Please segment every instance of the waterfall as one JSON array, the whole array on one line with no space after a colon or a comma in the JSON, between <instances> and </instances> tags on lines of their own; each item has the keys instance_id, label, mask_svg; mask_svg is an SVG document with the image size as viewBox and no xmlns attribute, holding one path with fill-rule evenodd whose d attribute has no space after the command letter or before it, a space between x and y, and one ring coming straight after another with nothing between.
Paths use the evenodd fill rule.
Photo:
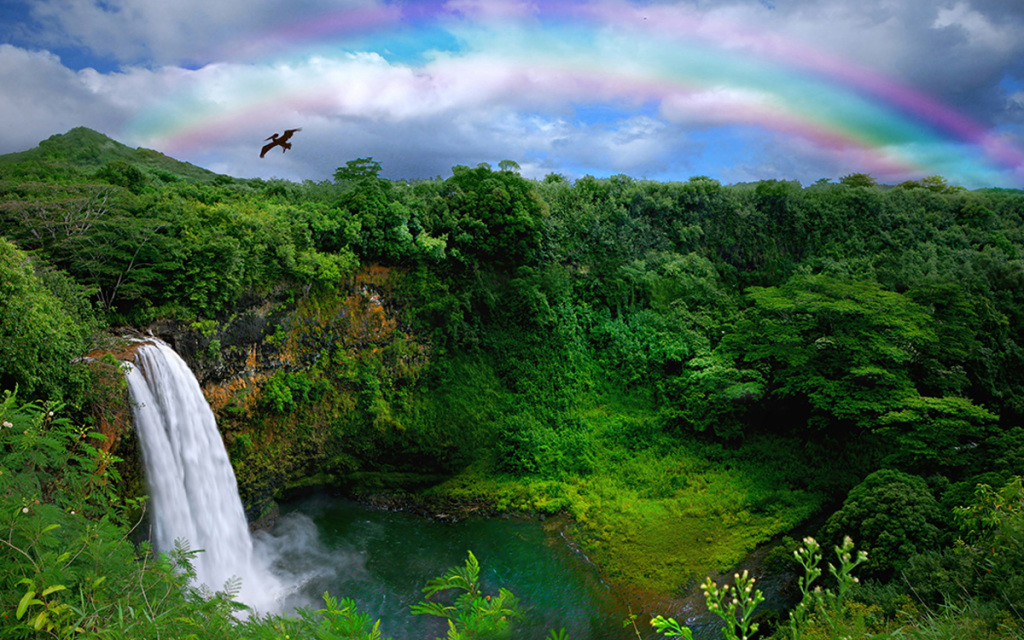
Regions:
<instances>
[{"instance_id":1,"label":"waterfall","mask_svg":"<svg viewBox=\"0 0 1024 640\"><path fill-rule=\"evenodd\" d=\"M138 348L127 378L150 491L154 545L158 551L170 551L178 538L187 540L190 549L203 551L193 558L198 583L204 584L212 591L223 590L226 583L234 578L241 579L240 601L262 612L273 609L280 595L280 587L264 563L256 558L235 477L213 414L196 379L187 365L169 345L156 340L150 340Z\"/></svg>"}]
</instances>

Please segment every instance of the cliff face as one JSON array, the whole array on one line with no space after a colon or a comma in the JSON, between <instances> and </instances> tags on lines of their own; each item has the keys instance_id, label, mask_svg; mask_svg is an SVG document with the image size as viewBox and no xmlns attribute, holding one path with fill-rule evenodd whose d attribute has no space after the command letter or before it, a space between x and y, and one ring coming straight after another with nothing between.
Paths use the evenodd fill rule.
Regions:
<instances>
[{"instance_id":1,"label":"cliff face","mask_svg":"<svg viewBox=\"0 0 1024 640\"><path fill-rule=\"evenodd\" d=\"M189 365L213 411L236 472L239 490L250 520L257 520L269 511L284 488L310 483L341 483L364 469L429 471L436 467L434 450L427 450L406 425L418 380L430 360L430 347L400 325L393 288L396 275L388 269L368 266L335 289L304 297L291 306L264 299L242 308L223 321L186 322L163 320L142 329L139 337L152 336L169 344ZM108 429L117 434L110 446L124 447L131 440L130 411L122 411ZM94 356L94 361L132 360L131 346L119 343ZM419 452L414 457L404 454L412 448ZM122 407L129 406L122 392Z\"/></svg>"},{"instance_id":2,"label":"cliff face","mask_svg":"<svg viewBox=\"0 0 1024 640\"><path fill-rule=\"evenodd\" d=\"M89 353L82 360L89 368L97 396L92 410L98 429L108 437L103 449L114 451L131 426L131 414L123 381L124 374L118 364L134 361L134 350L148 337L157 338L167 343L188 363L216 414L233 403L243 403L267 376L282 365L276 350L268 336L275 329L268 306L246 309L223 323L184 323L171 320L161 320L141 330L125 329L121 335Z\"/></svg>"},{"instance_id":3,"label":"cliff face","mask_svg":"<svg viewBox=\"0 0 1024 640\"><path fill-rule=\"evenodd\" d=\"M133 352L138 343L118 338L90 352L76 363L84 369L90 392L90 404L83 409L94 430L102 435L102 439L89 442L100 454L100 472L112 465L120 479L118 493L126 497L136 497L146 494L142 460L133 429L132 408L125 378L124 363L134 360Z\"/></svg>"},{"instance_id":4,"label":"cliff face","mask_svg":"<svg viewBox=\"0 0 1024 640\"><path fill-rule=\"evenodd\" d=\"M89 409L94 425L94 429L105 437L94 446L104 455L104 467L111 456L124 457L131 454L122 442L131 439L132 431L131 411L123 372L119 361L132 357L127 350L115 354L111 352L92 352L85 361L93 393L93 402Z\"/></svg>"},{"instance_id":5,"label":"cliff face","mask_svg":"<svg viewBox=\"0 0 1024 640\"><path fill-rule=\"evenodd\" d=\"M242 309L225 322L184 323L168 320L159 321L146 328L148 333L168 343L189 365L204 391L234 384L266 374L280 367L281 363L277 356L277 350L268 339L275 329L281 315L273 312L274 304L264 303L258 306Z\"/></svg>"},{"instance_id":6,"label":"cliff face","mask_svg":"<svg viewBox=\"0 0 1024 640\"><path fill-rule=\"evenodd\" d=\"M269 335L274 329L270 304L241 311L224 323L191 324L164 320L143 329L124 329L81 359L78 363L85 368L92 402L86 410L95 429L105 437L94 444L101 453L103 464L114 464L122 480L122 490L127 497L145 495L144 467L134 430L131 401L126 387L124 365L135 360L134 352L147 337L155 337L167 343L181 355L196 376L220 424L227 426L229 431L238 428L238 421L232 419L241 407L248 414L258 398L260 386L281 363ZM237 434L224 433L229 447Z\"/></svg>"}]
</instances>

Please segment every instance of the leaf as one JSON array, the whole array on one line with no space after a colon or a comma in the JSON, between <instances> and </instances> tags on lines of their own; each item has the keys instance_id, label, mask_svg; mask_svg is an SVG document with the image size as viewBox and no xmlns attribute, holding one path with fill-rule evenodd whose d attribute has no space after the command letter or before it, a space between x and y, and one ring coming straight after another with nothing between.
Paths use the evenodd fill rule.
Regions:
<instances>
[{"instance_id":1,"label":"leaf","mask_svg":"<svg viewBox=\"0 0 1024 640\"><path fill-rule=\"evenodd\" d=\"M224 582L223 593L229 598L234 598L241 592L242 580L239 576L233 576Z\"/></svg>"},{"instance_id":2,"label":"leaf","mask_svg":"<svg viewBox=\"0 0 1024 640\"><path fill-rule=\"evenodd\" d=\"M16 618L20 620L24 616L27 609L30 604L34 604L32 601L36 594L35 590L29 590L24 595L18 605L16 612Z\"/></svg>"},{"instance_id":3,"label":"leaf","mask_svg":"<svg viewBox=\"0 0 1024 640\"><path fill-rule=\"evenodd\" d=\"M688 640L693 640L692 631L687 627L681 626L675 619L671 618L666 619L659 615L651 620L651 625L660 633L668 637L682 637Z\"/></svg>"},{"instance_id":4,"label":"leaf","mask_svg":"<svg viewBox=\"0 0 1024 640\"><path fill-rule=\"evenodd\" d=\"M63 585L55 585L44 589L41 595L45 597L53 593L68 589Z\"/></svg>"},{"instance_id":5,"label":"leaf","mask_svg":"<svg viewBox=\"0 0 1024 640\"><path fill-rule=\"evenodd\" d=\"M48 613L45 609L36 616L32 624L35 630L39 631L46 622L48 617Z\"/></svg>"},{"instance_id":6,"label":"leaf","mask_svg":"<svg viewBox=\"0 0 1024 640\"><path fill-rule=\"evenodd\" d=\"M456 625L449 619L449 626L448 633L445 640L461 640L461 635L458 631Z\"/></svg>"},{"instance_id":7,"label":"leaf","mask_svg":"<svg viewBox=\"0 0 1024 640\"><path fill-rule=\"evenodd\" d=\"M440 603L428 601L422 601L419 603L411 606L411 611L413 614L422 615L422 614L448 618L454 613L455 609L452 607L446 607Z\"/></svg>"}]
</instances>

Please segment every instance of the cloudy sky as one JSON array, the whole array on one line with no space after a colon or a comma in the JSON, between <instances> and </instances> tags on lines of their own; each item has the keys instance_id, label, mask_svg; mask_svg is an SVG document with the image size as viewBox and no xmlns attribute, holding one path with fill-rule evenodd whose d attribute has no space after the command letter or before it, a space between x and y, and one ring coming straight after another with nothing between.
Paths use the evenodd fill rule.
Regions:
<instances>
[{"instance_id":1,"label":"cloudy sky","mask_svg":"<svg viewBox=\"0 0 1024 640\"><path fill-rule=\"evenodd\" d=\"M515 160L527 177L625 174L638 178L681 180L704 174L726 183L773 178L812 182L864 171L887 183L939 174L959 185L1024 187L1024 4L1019 0L446 0L0 0L0 153L23 150L56 133L84 124L131 146L144 146L231 176L323 180L350 159L372 156L392 179L447 177L453 165ZM299 127L292 151L257 157L264 138L274 132Z\"/></svg>"}]
</instances>

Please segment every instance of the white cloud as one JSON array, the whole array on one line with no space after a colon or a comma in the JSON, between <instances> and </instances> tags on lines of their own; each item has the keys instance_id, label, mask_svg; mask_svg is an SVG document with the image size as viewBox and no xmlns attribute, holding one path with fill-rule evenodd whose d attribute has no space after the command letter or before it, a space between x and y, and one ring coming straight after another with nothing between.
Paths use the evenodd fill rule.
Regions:
<instances>
[{"instance_id":1,"label":"white cloud","mask_svg":"<svg viewBox=\"0 0 1024 640\"><path fill-rule=\"evenodd\" d=\"M58 57L47 52L36 52L0 43L0 86L5 87L0 93L0 116L5 124L0 129L0 152L15 151L30 148L51 135L82 125L113 134L119 130L129 112L103 91L94 72L73 72L62 65Z\"/></svg>"},{"instance_id":2,"label":"white cloud","mask_svg":"<svg viewBox=\"0 0 1024 640\"><path fill-rule=\"evenodd\" d=\"M1018 110L1024 110L1024 91L1018 91L1008 96L1008 103L1011 109Z\"/></svg>"},{"instance_id":3,"label":"white cloud","mask_svg":"<svg viewBox=\"0 0 1024 640\"><path fill-rule=\"evenodd\" d=\"M420 69L392 64L373 54L351 54L333 58L322 56L285 64L261 65L218 64L191 71L165 69L148 73L138 70L117 79L121 89L134 93L134 87L177 86L177 92L160 91L157 109L143 120L169 126L170 138L157 129L136 122L132 144L151 145L174 154L190 154L189 161L221 167L220 156L237 148L239 168L265 176L268 169L279 172L309 155L299 152L300 143L309 151L315 138L318 157L328 156L325 140L336 147L330 170L352 156L392 154L401 164L422 167L425 163L410 156L440 152L439 157L459 163L549 157L551 161L597 168L606 166L620 172L645 171L645 164L663 165L679 141L662 120L641 115L591 127L568 123L576 93L556 85L562 77L554 71L535 70L529 74L513 62L486 56L442 57ZM305 141L296 139L296 151L258 163L252 160L245 141L260 140L273 129L294 126L301 122ZM431 175L450 169L450 163L430 170ZM400 168L401 177L412 177ZM546 171L560 168L554 163Z\"/></svg>"},{"instance_id":4,"label":"white cloud","mask_svg":"<svg viewBox=\"0 0 1024 640\"><path fill-rule=\"evenodd\" d=\"M713 88L685 94L678 93L667 96L661 103L661 114L670 121L686 124L702 125L741 122L752 123L763 122L774 112L781 113L785 111L783 105L779 104L776 97L759 91L733 87L713 87Z\"/></svg>"},{"instance_id":5,"label":"white cloud","mask_svg":"<svg viewBox=\"0 0 1024 640\"><path fill-rule=\"evenodd\" d=\"M950 28L959 28L965 32L970 43L975 46L992 50L996 52L1009 52L1019 47L1019 33L1014 29L1013 25L1004 23L1000 25L994 24L988 17L973 9L969 3L959 2L952 7L940 9L932 26L937 29Z\"/></svg>"},{"instance_id":6,"label":"white cloud","mask_svg":"<svg viewBox=\"0 0 1024 640\"><path fill-rule=\"evenodd\" d=\"M936 2L932 0L796 0L776 4L774 11L752 3L733 2L709 6L700 16L710 33L718 33L742 47L745 39L750 50L767 56L782 55L802 59L810 66L834 67L837 72L862 69L922 91L982 119L1001 107L997 83L1007 69L1020 68L1024 53L1024 39L1018 36L1024 29L1024 3L1009 3L998 0Z\"/></svg>"}]
</instances>

